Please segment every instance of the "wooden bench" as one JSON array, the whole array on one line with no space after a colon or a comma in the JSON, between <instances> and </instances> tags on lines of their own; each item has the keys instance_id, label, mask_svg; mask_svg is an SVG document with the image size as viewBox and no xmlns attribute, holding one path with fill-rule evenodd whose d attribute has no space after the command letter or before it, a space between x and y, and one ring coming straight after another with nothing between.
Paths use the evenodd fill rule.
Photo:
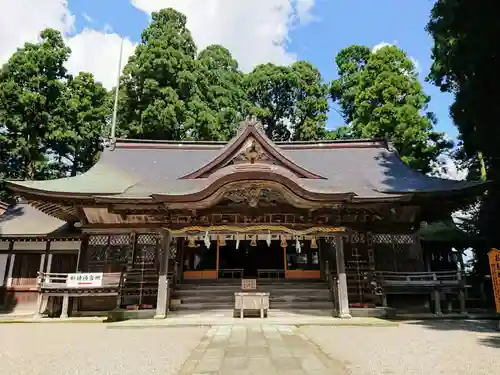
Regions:
<instances>
[{"instance_id":1,"label":"wooden bench","mask_svg":"<svg viewBox=\"0 0 500 375\"><path fill-rule=\"evenodd\" d=\"M277 279L284 278L285 276L285 270L283 269L258 269L257 272L258 278L266 278L271 279L269 278Z\"/></svg>"},{"instance_id":2,"label":"wooden bench","mask_svg":"<svg viewBox=\"0 0 500 375\"><path fill-rule=\"evenodd\" d=\"M234 279L236 274L237 275L239 276L236 278L243 278L244 273L244 269L238 268L233 268L229 269L223 268L225 269L219 269L218 274L219 272L219 277L223 278L229 275Z\"/></svg>"},{"instance_id":3,"label":"wooden bench","mask_svg":"<svg viewBox=\"0 0 500 375\"><path fill-rule=\"evenodd\" d=\"M467 287L464 273L460 271L413 272L392 272L384 271L375 273L376 278L383 289L383 305L387 307L387 294L430 294L434 301L436 314L441 315L441 309L440 302L441 300L441 295L453 294L458 295L460 306L460 312L465 314L465 290Z\"/></svg>"}]
</instances>

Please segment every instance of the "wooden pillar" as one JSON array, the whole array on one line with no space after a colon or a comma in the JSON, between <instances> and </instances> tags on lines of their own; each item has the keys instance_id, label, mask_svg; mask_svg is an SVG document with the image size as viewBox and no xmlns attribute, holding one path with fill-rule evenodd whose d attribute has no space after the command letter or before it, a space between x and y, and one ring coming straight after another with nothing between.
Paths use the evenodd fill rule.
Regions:
<instances>
[{"instance_id":1,"label":"wooden pillar","mask_svg":"<svg viewBox=\"0 0 500 375\"><path fill-rule=\"evenodd\" d=\"M9 254L0 254L0 287L2 287L4 285L5 279L8 263ZM0 302L1 304L1 300Z\"/></svg>"},{"instance_id":2,"label":"wooden pillar","mask_svg":"<svg viewBox=\"0 0 500 375\"><path fill-rule=\"evenodd\" d=\"M284 258L284 278L287 279L287 270L288 272L287 266L288 268L287 259L287 248L286 246L282 246L283 250ZM281 242L281 239L280 240Z\"/></svg>"},{"instance_id":3,"label":"wooden pillar","mask_svg":"<svg viewBox=\"0 0 500 375\"><path fill-rule=\"evenodd\" d=\"M83 272L87 270L87 258L89 241L89 237L88 233L83 235L78 255L77 264L76 268L76 272Z\"/></svg>"},{"instance_id":4,"label":"wooden pillar","mask_svg":"<svg viewBox=\"0 0 500 375\"><path fill-rule=\"evenodd\" d=\"M69 297L69 295L68 293L64 293L62 301L62 308L60 318L68 318Z\"/></svg>"},{"instance_id":5,"label":"wooden pillar","mask_svg":"<svg viewBox=\"0 0 500 375\"><path fill-rule=\"evenodd\" d=\"M465 295L466 290L465 288L466 282L462 277L462 270L457 271L457 278L461 284L461 288L460 288L458 296L460 309L460 314L467 314L466 307L466 293Z\"/></svg>"},{"instance_id":6,"label":"wooden pillar","mask_svg":"<svg viewBox=\"0 0 500 375\"><path fill-rule=\"evenodd\" d=\"M41 273L45 272L44 271L45 262L46 254L45 253L41 254L41 255L39 267L39 272Z\"/></svg>"},{"instance_id":7,"label":"wooden pillar","mask_svg":"<svg viewBox=\"0 0 500 375\"><path fill-rule=\"evenodd\" d=\"M16 254L10 254L10 258L9 267L7 275L6 283L6 287L11 287L12 285L13 278L12 277L14 268L15 258Z\"/></svg>"},{"instance_id":8,"label":"wooden pillar","mask_svg":"<svg viewBox=\"0 0 500 375\"><path fill-rule=\"evenodd\" d=\"M351 318L349 307L347 281L345 269L344 252L344 240L343 236L335 236L336 260L337 273L338 291L338 303L339 309L338 313L340 318Z\"/></svg>"},{"instance_id":9,"label":"wooden pillar","mask_svg":"<svg viewBox=\"0 0 500 375\"><path fill-rule=\"evenodd\" d=\"M219 276L219 269L220 251L220 245L219 236L217 236L216 251L216 280L218 280Z\"/></svg>"},{"instance_id":10,"label":"wooden pillar","mask_svg":"<svg viewBox=\"0 0 500 375\"><path fill-rule=\"evenodd\" d=\"M166 318L168 310L168 287L169 289L168 280L168 266L170 249L171 237L171 233L167 230L163 229L160 234L161 238L160 241L161 245L160 252L160 264L158 284L157 301L156 312L155 319L162 319Z\"/></svg>"},{"instance_id":11,"label":"wooden pillar","mask_svg":"<svg viewBox=\"0 0 500 375\"><path fill-rule=\"evenodd\" d=\"M441 304L441 294L439 290L438 289L434 289L433 291L433 295L435 311L435 315L440 316L442 315Z\"/></svg>"}]
</instances>

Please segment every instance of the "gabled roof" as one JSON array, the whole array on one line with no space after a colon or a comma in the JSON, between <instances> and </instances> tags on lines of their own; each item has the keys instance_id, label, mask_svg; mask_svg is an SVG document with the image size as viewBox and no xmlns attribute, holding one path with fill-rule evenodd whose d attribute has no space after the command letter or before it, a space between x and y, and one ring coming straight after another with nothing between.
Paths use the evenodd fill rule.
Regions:
<instances>
[{"instance_id":1,"label":"gabled roof","mask_svg":"<svg viewBox=\"0 0 500 375\"><path fill-rule=\"evenodd\" d=\"M291 172L300 178L319 179L325 178L299 165L287 157L280 148L267 137L259 122L253 121L248 121L240 131L238 135L220 150L218 154L209 162L202 166L194 172L182 177L182 179L193 179L207 177L215 171L235 162L255 164L256 162L263 161L267 164L276 164L284 166Z\"/></svg>"},{"instance_id":2,"label":"gabled roof","mask_svg":"<svg viewBox=\"0 0 500 375\"><path fill-rule=\"evenodd\" d=\"M3 215L0 216L0 237L13 237L46 236L62 230L67 227L67 223L54 217L50 216L35 208L26 202L21 202L7 208Z\"/></svg>"},{"instance_id":3,"label":"gabled roof","mask_svg":"<svg viewBox=\"0 0 500 375\"><path fill-rule=\"evenodd\" d=\"M97 164L87 172L79 176L47 181L9 181L8 185L22 195L76 198L83 197L99 200L123 200L184 199L199 199L203 195L211 194L222 185L237 181L252 179L278 182L308 199L326 200L340 194L358 199L383 199L392 200L415 194L448 194L477 186L481 183L458 181L429 177L413 170L403 163L396 152L390 148L385 140L361 140L272 143L255 122L247 122L234 139L228 143L220 142L197 142L118 140L113 149L105 149Z\"/></svg>"}]
</instances>

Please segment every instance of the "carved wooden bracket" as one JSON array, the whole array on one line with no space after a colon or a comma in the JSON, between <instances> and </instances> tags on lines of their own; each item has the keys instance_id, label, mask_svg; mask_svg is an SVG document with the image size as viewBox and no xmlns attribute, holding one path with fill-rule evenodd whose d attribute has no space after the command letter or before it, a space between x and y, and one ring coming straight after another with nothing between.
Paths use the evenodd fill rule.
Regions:
<instances>
[{"instance_id":1,"label":"carved wooden bracket","mask_svg":"<svg viewBox=\"0 0 500 375\"><path fill-rule=\"evenodd\" d=\"M224 197L230 200L235 203L242 203L247 202L250 207L257 207L261 201L262 202L269 204L283 199L283 196L279 193L273 190L268 188L262 187L256 184L253 184L249 186L233 190L226 193Z\"/></svg>"}]
</instances>

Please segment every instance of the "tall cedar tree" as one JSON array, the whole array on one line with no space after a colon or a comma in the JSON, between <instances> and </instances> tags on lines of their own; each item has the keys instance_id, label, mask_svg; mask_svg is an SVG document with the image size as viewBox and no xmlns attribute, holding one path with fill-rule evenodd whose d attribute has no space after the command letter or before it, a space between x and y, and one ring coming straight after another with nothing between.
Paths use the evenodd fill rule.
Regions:
<instances>
[{"instance_id":1,"label":"tall cedar tree","mask_svg":"<svg viewBox=\"0 0 500 375\"><path fill-rule=\"evenodd\" d=\"M180 140L185 138L192 130L188 127L193 126L187 106L196 91L196 80L195 67L196 47L190 32L186 27L186 16L170 8L152 13L152 21L142 33L141 41L125 67L121 81L121 86L118 134L131 138Z\"/></svg>"},{"instance_id":2,"label":"tall cedar tree","mask_svg":"<svg viewBox=\"0 0 500 375\"><path fill-rule=\"evenodd\" d=\"M188 104L188 123L184 124L190 129L188 138L198 140L213 140L222 141L231 139L235 135L238 125L244 118L247 105L245 92L243 86L244 75L238 68L238 64L227 49L218 45L211 45L201 52L196 61L196 90Z\"/></svg>"},{"instance_id":3,"label":"tall cedar tree","mask_svg":"<svg viewBox=\"0 0 500 375\"><path fill-rule=\"evenodd\" d=\"M317 69L307 62L299 61L288 67L275 65L270 63L258 66L245 77L245 87L250 105L250 113L256 116L263 124L267 135L275 141L298 140L315 140L325 138L326 132L325 125L328 111L327 90Z\"/></svg>"},{"instance_id":4,"label":"tall cedar tree","mask_svg":"<svg viewBox=\"0 0 500 375\"><path fill-rule=\"evenodd\" d=\"M18 49L0 71L0 177L4 179L43 179L74 175L85 171L93 165L101 145L100 138L103 128L107 125L108 101L108 92L88 73L81 73L76 78L68 74L63 66L69 57L71 51L64 43L62 36L58 31L47 29L40 34L39 44L26 43L23 48ZM0 185L0 199L8 198L9 192Z\"/></svg>"},{"instance_id":5,"label":"tall cedar tree","mask_svg":"<svg viewBox=\"0 0 500 375\"><path fill-rule=\"evenodd\" d=\"M331 84L331 93L333 100L339 104L341 112L348 126L349 136L361 138L388 137L398 151L403 161L413 168L425 173L431 172L441 154L452 147L451 142L447 141L442 133L433 131L434 115L426 110L430 98L424 94L413 64L404 51L394 46L387 46L374 51L365 46L353 45L341 51L336 58L338 68L339 78Z\"/></svg>"},{"instance_id":6,"label":"tall cedar tree","mask_svg":"<svg viewBox=\"0 0 500 375\"><path fill-rule=\"evenodd\" d=\"M486 253L491 247L500 247L500 239L498 209L500 202L500 148L497 143L500 138L500 108L498 104L500 100L500 46L497 42L500 38L500 25L496 17L498 2L491 0L486 0L479 3L468 0L437 0L433 8L427 28L434 41L432 52L433 63L428 79L439 87L442 91L452 93L455 98L450 110L453 119L460 133L461 145L460 153L469 168L470 177L492 180L492 184L486 195L482 198L478 218L475 226L484 242L478 251L478 270L483 273L488 272Z\"/></svg>"},{"instance_id":7,"label":"tall cedar tree","mask_svg":"<svg viewBox=\"0 0 500 375\"><path fill-rule=\"evenodd\" d=\"M36 44L26 43L23 48L18 49L0 71L0 119L2 138L2 156L7 159L2 161L6 167L5 177L10 178L28 179L43 178L47 173L47 152L48 148L47 139L53 137L53 132L58 130L53 121L53 114L62 105L61 98L65 89L65 84L63 80L66 76L64 65L70 54L70 49L66 46L60 33L51 29L46 29L40 35L40 42Z\"/></svg>"}]
</instances>

